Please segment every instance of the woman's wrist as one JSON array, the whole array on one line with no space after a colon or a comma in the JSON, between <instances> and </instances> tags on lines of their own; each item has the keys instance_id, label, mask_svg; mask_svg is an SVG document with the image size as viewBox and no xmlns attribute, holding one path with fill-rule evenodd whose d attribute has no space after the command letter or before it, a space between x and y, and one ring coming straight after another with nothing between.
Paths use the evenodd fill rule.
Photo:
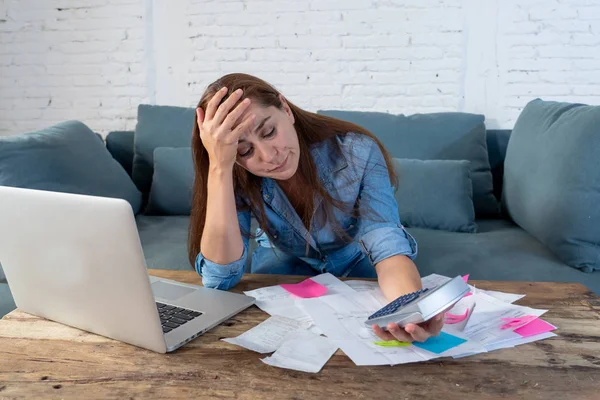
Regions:
<instances>
[{"instance_id":1,"label":"woman's wrist","mask_svg":"<svg viewBox=\"0 0 600 400\"><path fill-rule=\"evenodd\" d=\"M376 265L379 285L384 295L388 301L392 301L405 294L413 292L422 289L422 284L420 276L414 263L407 257L403 255L397 255L384 260Z\"/></svg>"},{"instance_id":2,"label":"woman's wrist","mask_svg":"<svg viewBox=\"0 0 600 400\"><path fill-rule=\"evenodd\" d=\"M215 179L232 178L233 169L233 165L228 166L222 165L212 165L212 163L209 167L208 175L209 179L211 178Z\"/></svg>"}]
</instances>

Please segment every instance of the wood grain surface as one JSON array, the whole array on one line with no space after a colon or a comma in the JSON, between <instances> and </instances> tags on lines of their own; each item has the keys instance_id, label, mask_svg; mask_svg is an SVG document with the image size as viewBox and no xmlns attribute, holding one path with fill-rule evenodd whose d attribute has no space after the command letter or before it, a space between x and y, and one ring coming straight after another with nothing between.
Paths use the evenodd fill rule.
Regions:
<instances>
[{"instance_id":1,"label":"wood grain surface","mask_svg":"<svg viewBox=\"0 0 600 400\"><path fill-rule=\"evenodd\" d=\"M119 398L302 399L360 398L365 399L481 399L504 398L535 399L600 399L600 298L580 284L554 283L469 281L478 288L526 294L517 304L551 310L542 317L558 327L557 337L509 349L504 349L455 360L444 358L421 363L394 366L358 367L339 350L317 375L271 367L259 361L266 356L220 341L221 338L237 336L266 319L268 315L254 306L174 352L162 355L46 320L15 310L0 320L0 398ZM247 274L234 290L238 292L281 283L300 282L304 277ZM200 277L193 271L150 270L151 275L201 285Z\"/></svg>"}]
</instances>

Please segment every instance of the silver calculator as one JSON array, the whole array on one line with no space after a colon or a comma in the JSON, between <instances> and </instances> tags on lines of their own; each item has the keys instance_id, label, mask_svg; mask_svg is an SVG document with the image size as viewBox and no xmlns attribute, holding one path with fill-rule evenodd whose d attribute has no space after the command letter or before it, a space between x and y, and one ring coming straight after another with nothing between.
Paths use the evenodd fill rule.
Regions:
<instances>
[{"instance_id":1,"label":"silver calculator","mask_svg":"<svg viewBox=\"0 0 600 400\"><path fill-rule=\"evenodd\" d=\"M374 324L387 331L386 325L390 323L395 323L403 327L410 323L419 323L424 322L432 318L438 314L450 308L466 295L470 289L468 284L463 280L460 275L437 287L429 289L427 288L401 296L388 304L373 314L364 322L369 328Z\"/></svg>"}]
</instances>

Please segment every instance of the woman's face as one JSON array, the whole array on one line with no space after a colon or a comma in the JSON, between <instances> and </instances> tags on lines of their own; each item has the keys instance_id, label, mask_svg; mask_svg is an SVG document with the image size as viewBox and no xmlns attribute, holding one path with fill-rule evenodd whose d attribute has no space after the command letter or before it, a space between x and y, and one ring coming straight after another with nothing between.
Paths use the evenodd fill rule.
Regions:
<instances>
[{"instance_id":1,"label":"woman's face","mask_svg":"<svg viewBox=\"0 0 600 400\"><path fill-rule=\"evenodd\" d=\"M251 173L257 176L272 178L278 180L286 180L291 178L295 173L298 167L300 152L297 133L294 127L294 117L287 103L283 101L282 110L273 106L265 107L252 103L238 121L243 121L248 115L255 114L254 125L251 132L246 132L240 137L238 146L237 163Z\"/></svg>"}]
</instances>

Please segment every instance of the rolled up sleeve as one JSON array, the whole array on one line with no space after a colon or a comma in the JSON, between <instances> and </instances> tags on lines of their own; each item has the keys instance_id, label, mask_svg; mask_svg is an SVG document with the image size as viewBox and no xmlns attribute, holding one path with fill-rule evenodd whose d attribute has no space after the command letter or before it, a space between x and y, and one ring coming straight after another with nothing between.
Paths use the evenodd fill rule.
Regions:
<instances>
[{"instance_id":1,"label":"rolled up sleeve","mask_svg":"<svg viewBox=\"0 0 600 400\"><path fill-rule=\"evenodd\" d=\"M237 260L228 264L218 264L205 258L201 251L197 256L195 263L195 268L197 272L202 278L203 285L208 288L213 288L223 290L228 290L235 286L241 279L244 273L246 261L248 257L248 236L242 232L249 232L250 226L250 212L238 212L237 214L242 236L244 248L241 257Z\"/></svg>"},{"instance_id":2,"label":"rolled up sleeve","mask_svg":"<svg viewBox=\"0 0 600 400\"><path fill-rule=\"evenodd\" d=\"M360 240L363 250L368 256L372 264L374 265L387 258L397 255L407 255L412 261L416 258L418 250L417 244L415 240L401 225L377 228L363 235Z\"/></svg>"},{"instance_id":3,"label":"rolled up sleeve","mask_svg":"<svg viewBox=\"0 0 600 400\"><path fill-rule=\"evenodd\" d=\"M360 217L359 228L356 236L363 250L373 265L387 258L397 255L405 255L414 261L418 252L417 242L406 230L400 222L400 215L394 193L394 188L390 182L387 166L384 157L375 141L370 141L371 147L365 162L365 166L359 196L359 209Z\"/></svg>"}]
</instances>

